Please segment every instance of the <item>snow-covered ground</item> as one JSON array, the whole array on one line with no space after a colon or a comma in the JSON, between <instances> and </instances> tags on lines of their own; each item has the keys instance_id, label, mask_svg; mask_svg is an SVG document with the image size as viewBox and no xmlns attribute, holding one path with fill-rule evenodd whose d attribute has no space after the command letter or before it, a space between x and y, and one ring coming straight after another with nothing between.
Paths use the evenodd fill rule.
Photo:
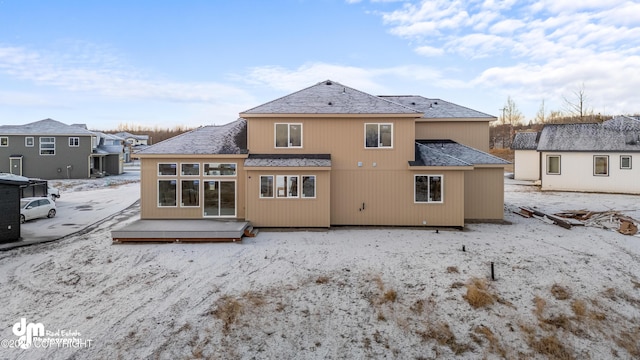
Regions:
<instances>
[{"instance_id":1,"label":"snow-covered ground","mask_svg":"<svg viewBox=\"0 0 640 360\"><path fill-rule=\"evenodd\" d=\"M577 359L640 358L640 238L592 227L575 227L569 230L531 218L527 219L511 213L519 206L535 207L549 213L570 210L619 210L636 219L640 218L640 196L625 195L540 192L536 188L507 181L505 197L505 220L510 224L469 224L463 231L446 229L363 228L337 228L326 231L261 232L256 238L247 238L240 243L172 244L112 244L109 230L138 219L138 208L128 208L90 232L61 241L22 248L0 253L0 341L0 358L24 359L147 358L172 359L212 358L301 359L355 359L374 358L429 359L438 358ZM8 341L18 340L12 328L24 318L27 323L41 323L51 339L77 338L63 347L12 349ZM89 189L77 184L64 191ZM491 280L491 263L495 270L495 281Z\"/></svg>"}]
</instances>

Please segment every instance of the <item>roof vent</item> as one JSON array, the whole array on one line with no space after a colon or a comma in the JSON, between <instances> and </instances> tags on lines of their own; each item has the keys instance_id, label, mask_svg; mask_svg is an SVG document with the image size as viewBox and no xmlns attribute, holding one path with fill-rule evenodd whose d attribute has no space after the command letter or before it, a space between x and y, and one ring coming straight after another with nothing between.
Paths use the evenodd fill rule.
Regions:
<instances>
[{"instance_id":1,"label":"roof vent","mask_svg":"<svg viewBox=\"0 0 640 360\"><path fill-rule=\"evenodd\" d=\"M328 102L328 105L331 105L329 106L333 105L332 102Z\"/></svg>"},{"instance_id":2,"label":"roof vent","mask_svg":"<svg viewBox=\"0 0 640 360\"><path fill-rule=\"evenodd\" d=\"M410 104L415 106L417 104L414 102L410 102L412 103Z\"/></svg>"},{"instance_id":3,"label":"roof vent","mask_svg":"<svg viewBox=\"0 0 640 360\"><path fill-rule=\"evenodd\" d=\"M325 84L328 85L332 85L332 82L329 80L327 80Z\"/></svg>"},{"instance_id":4,"label":"roof vent","mask_svg":"<svg viewBox=\"0 0 640 360\"><path fill-rule=\"evenodd\" d=\"M438 104L437 100L436 102L434 102L435 105L439 105Z\"/></svg>"}]
</instances>

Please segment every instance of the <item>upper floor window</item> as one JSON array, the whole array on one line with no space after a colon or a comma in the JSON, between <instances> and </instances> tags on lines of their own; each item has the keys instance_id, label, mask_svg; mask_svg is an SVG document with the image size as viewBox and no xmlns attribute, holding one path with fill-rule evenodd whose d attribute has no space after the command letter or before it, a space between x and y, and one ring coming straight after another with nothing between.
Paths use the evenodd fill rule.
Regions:
<instances>
[{"instance_id":1,"label":"upper floor window","mask_svg":"<svg viewBox=\"0 0 640 360\"><path fill-rule=\"evenodd\" d=\"M39 138L40 150L40 155L55 155L55 137L41 137Z\"/></svg>"},{"instance_id":2,"label":"upper floor window","mask_svg":"<svg viewBox=\"0 0 640 360\"><path fill-rule=\"evenodd\" d=\"M79 137L70 137L68 138L69 142L69 147L79 147Z\"/></svg>"},{"instance_id":3,"label":"upper floor window","mask_svg":"<svg viewBox=\"0 0 640 360\"><path fill-rule=\"evenodd\" d=\"M275 123L275 148L298 148L302 147L302 123Z\"/></svg>"},{"instance_id":4,"label":"upper floor window","mask_svg":"<svg viewBox=\"0 0 640 360\"><path fill-rule=\"evenodd\" d=\"M560 155L548 155L547 157L546 172L549 175L560 175L561 173L561 159Z\"/></svg>"},{"instance_id":5,"label":"upper floor window","mask_svg":"<svg viewBox=\"0 0 640 360\"><path fill-rule=\"evenodd\" d=\"M609 156L596 156L598 155L594 156L594 170L593 175L596 176L608 176L609 174L609 163L608 165Z\"/></svg>"},{"instance_id":6,"label":"upper floor window","mask_svg":"<svg viewBox=\"0 0 640 360\"><path fill-rule=\"evenodd\" d=\"M2 136L4 137L0 137L0 146L5 147L7 147L9 145L9 141L8 137Z\"/></svg>"},{"instance_id":7,"label":"upper floor window","mask_svg":"<svg viewBox=\"0 0 640 360\"><path fill-rule=\"evenodd\" d=\"M391 148L393 145L393 124L387 123L366 123L365 126L365 148Z\"/></svg>"},{"instance_id":8,"label":"upper floor window","mask_svg":"<svg viewBox=\"0 0 640 360\"><path fill-rule=\"evenodd\" d=\"M620 169L632 169L632 157L629 155L621 155L620 158Z\"/></svg>"},{"instance_id":9,"label":"upper floor window","mask_svg":"<svg viewBox=\"0 0 640 360\"><path fill-rule=\"evenodd\" d=\"M34 145L34 137L25 137L25 147L33 147Z\"/></svg>"}]
</instances>

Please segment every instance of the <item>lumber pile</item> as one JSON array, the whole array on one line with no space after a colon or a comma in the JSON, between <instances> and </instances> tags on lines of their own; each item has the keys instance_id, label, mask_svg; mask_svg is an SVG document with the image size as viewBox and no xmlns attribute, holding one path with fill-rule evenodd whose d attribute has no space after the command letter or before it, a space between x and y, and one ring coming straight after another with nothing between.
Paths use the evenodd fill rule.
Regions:
<instances>
[{"instance_id":1,"label":"lumber pile","mask_svg":"<svg viewBox=\"0 0 640 360\"><path fill-rule=\"evenodd\" d=\"M576 219L584 222L585 226L590 226L618 231L620 233L626 235L635 235L638 231L638 221L630 217L623 214L622 212L614 210L602 211L597 211L578 210L574 211L563 211L565 212L554 214L560 217L567 218Z\"/></svg>"}]
</instances>

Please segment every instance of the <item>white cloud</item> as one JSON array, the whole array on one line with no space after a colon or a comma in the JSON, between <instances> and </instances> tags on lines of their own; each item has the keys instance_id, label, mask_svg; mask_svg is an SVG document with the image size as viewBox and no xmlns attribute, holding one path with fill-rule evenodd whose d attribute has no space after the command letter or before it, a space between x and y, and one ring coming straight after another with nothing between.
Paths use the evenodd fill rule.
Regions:
<instances>
[{"instance_id":1,"label":"white cloud","mask_svg":"<svg viewBox=\"0 0 640 360\"><path fill-rule=\"evenodd\" d=\"M415 52L421 55L428 57L433 57L440 56L444 54L444 50L442 48L438 48L429 46L420 46L416 48L415 47Z\"/></svg>"}]
</instances>

